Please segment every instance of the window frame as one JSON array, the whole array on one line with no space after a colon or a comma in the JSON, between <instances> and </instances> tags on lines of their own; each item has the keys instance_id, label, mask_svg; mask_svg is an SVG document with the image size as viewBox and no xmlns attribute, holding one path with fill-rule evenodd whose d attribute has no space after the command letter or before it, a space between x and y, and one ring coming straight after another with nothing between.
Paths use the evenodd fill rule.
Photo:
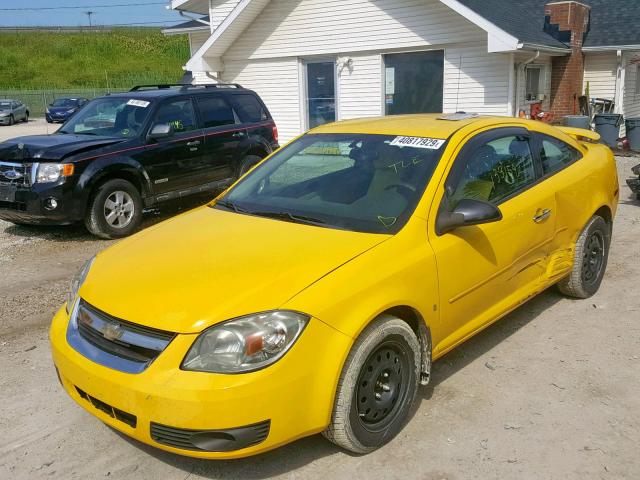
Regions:
<instances>
[{"instance_id":1,"label":"window frame","mask_svg":"<svg viewBox=\"0 0 640 480\"><path fill-rule=\"evenodd\" d=\"M249 91L242 91L238 92L232 92L229 96L230 103L231 103L237 116L239 123L252 125L255 124L260 124L272 121L272 117L267 107L260 97L255 92ZM264 120L254 121L246 120L240 115L244 109L237 97L241 96L243 95L253 97L261 107L263 112L266 117Z\"/></svg>"},{"instance_id":2,"label":"window frame","mask_svg":"<svg viewBox=\"0 0 640 480\"><path fill-rule=\"evenodd\" d=\"M505 137L514 136L519 136L526 137L528 140L533 162L535 177L533 182L494 203L490 202L497 207L536 186L543 179L542 166L539 156L534 147L533 140L533 132L523 127L501 127L479 133L470 139L463 145L455 159L444 183L445 191L443 198L441 200L441 208L448 203L450 197L460 180L465 168L475 152L481 146L491 142Z\"/></svg>"},{"instance_id":3,"label":"window frame","mask_svg":"<svg viewBox=\"0 0 640 480\"><path fill-rule=\"evenodd\" d=\"M196 113L199 119L200 128L205 130L218 129L228 129L232 127L236 127L243 123L238 114L234 103L225 95L219 92L212 93L197 95L193 97ZM234 119L234 123L227 124L208 127L205 124L205 119L202 112L200 110L200 102L210 98L218 98L225 102L232 112Z\"/></svg>"},{"instance_id":4,"label":"window frame","mask_svg":"<svg viewBox=\"0 0 640 480\"><path fill-rule=\"evenodd\" d=\"M540 170L542 175L538 181L543 181L563 171L569 167L575 164L584 158L584 154L580 150L569 143L555 136L539 132L532 132L532 147L535 149L534 154L540 166ZM544 174L544 168L542 159L540 155L543 145L543 140L546 138L550 138L567 145L578 153L578 157L576 159L559 169L549 173Z\"/></svg>"},{"instance_id":5,"label":"window frame","mask_svg":"<svg viewBox=\"0 0 640 480\"><path fill-rule=\"evenodd\" d=\"M183 95L181 96L174 96L165 98L157 102L155 109L151 113L146 121L148 122L146 135L148 135L156 124L156 116L160 110L162 108L167 104L177 101L187 100L191 102L195 118L195 128L192 130L181 132L174 132L174 136L193 135L194 133L202 130L202 121L200 117L196 102L192 95Z\"/></svg>"},{"instance_id":6,"label":"window frame","mask_svg":"<svg viewBox=\"0 0 640 480\"><path fill-rule=\"evenodd\" d=\"M544 85L544 76L545 72L544 65L536 64L531 64L526 66L524 74L524 98L525 102L530 103L535 103L540 102L539 97L543 93ZM538 79L537 97L534 99L528 99L528 91L527 93L528 86L527 75L529 71L534 69L538 70L539 74Z\"/></svg>"}]
</instances>

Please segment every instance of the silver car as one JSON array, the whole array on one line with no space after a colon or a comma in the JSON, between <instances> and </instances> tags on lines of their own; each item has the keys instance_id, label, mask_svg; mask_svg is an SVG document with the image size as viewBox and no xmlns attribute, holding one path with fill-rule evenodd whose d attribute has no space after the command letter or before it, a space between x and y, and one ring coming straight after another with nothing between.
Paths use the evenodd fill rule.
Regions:
<instances>
[{"instance_id":1,"label":"silver car","mask_svg":"<svg viewBox=\"0 0 640 480\"><path fill-rule=\"evenodd\" d=\"M18 121L28 122L29 116L29 111L27 106L20 101L8 99L0 99L0 125L12 125Z\"/></svg>"}]
</instances>

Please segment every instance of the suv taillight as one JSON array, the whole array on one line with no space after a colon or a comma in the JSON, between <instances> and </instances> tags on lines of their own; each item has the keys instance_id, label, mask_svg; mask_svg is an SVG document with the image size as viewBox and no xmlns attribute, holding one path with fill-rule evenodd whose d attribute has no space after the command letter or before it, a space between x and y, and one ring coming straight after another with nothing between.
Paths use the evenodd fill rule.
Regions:
<instances>
[{"instance_id":1,"label":"suv taillight","mask_svg":"<svg viewBox=\"0 0 640 480\"><path fill-rule=\"evenodd\" d=\"M274 124L273 123L272 129L273 137L275 142L278 143L279 139L278 129L276 125Z\"/></svg>"}]
</instances>

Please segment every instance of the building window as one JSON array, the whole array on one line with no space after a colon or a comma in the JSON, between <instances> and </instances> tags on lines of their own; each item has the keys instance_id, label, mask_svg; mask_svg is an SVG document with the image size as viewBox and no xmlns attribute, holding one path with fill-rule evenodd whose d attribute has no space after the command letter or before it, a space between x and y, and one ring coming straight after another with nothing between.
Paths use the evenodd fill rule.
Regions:
<instances>
[{"instance_id":1,"label":"building window","mask_svg":"<svg viewBox=\"0 0 640 480\"><path fill-rule=\"evenodd\" d=\"M525 69L526 77L526 90L525 97L527 101L538 101L541 90L540 86L541 82L542 74L542 68L538 66L530 66Z\"/></svg>"}]
</instances>

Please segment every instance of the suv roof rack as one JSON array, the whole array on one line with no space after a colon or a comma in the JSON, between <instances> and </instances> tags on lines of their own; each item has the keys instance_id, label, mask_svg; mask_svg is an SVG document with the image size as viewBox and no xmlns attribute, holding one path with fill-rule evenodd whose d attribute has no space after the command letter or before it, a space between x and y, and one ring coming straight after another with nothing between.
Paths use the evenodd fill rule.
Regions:
<instances>
[{"instance_id":1,"label":"suv roof rack","mask_svg":"<svg viewBox=\"0 0 640 480\"><path fill-rule=\"evenodd\" d=\"M139 85L135 86L128 91L132 92L146 90L154 90L152 89L160 90L173 88L180 87L181 90L198 89L204 88L205 89L230 88L243 88L242 86L236 83L220 83L216 84L197 85L189 84L161 84Z\"/></svg>"}]
</instances>

